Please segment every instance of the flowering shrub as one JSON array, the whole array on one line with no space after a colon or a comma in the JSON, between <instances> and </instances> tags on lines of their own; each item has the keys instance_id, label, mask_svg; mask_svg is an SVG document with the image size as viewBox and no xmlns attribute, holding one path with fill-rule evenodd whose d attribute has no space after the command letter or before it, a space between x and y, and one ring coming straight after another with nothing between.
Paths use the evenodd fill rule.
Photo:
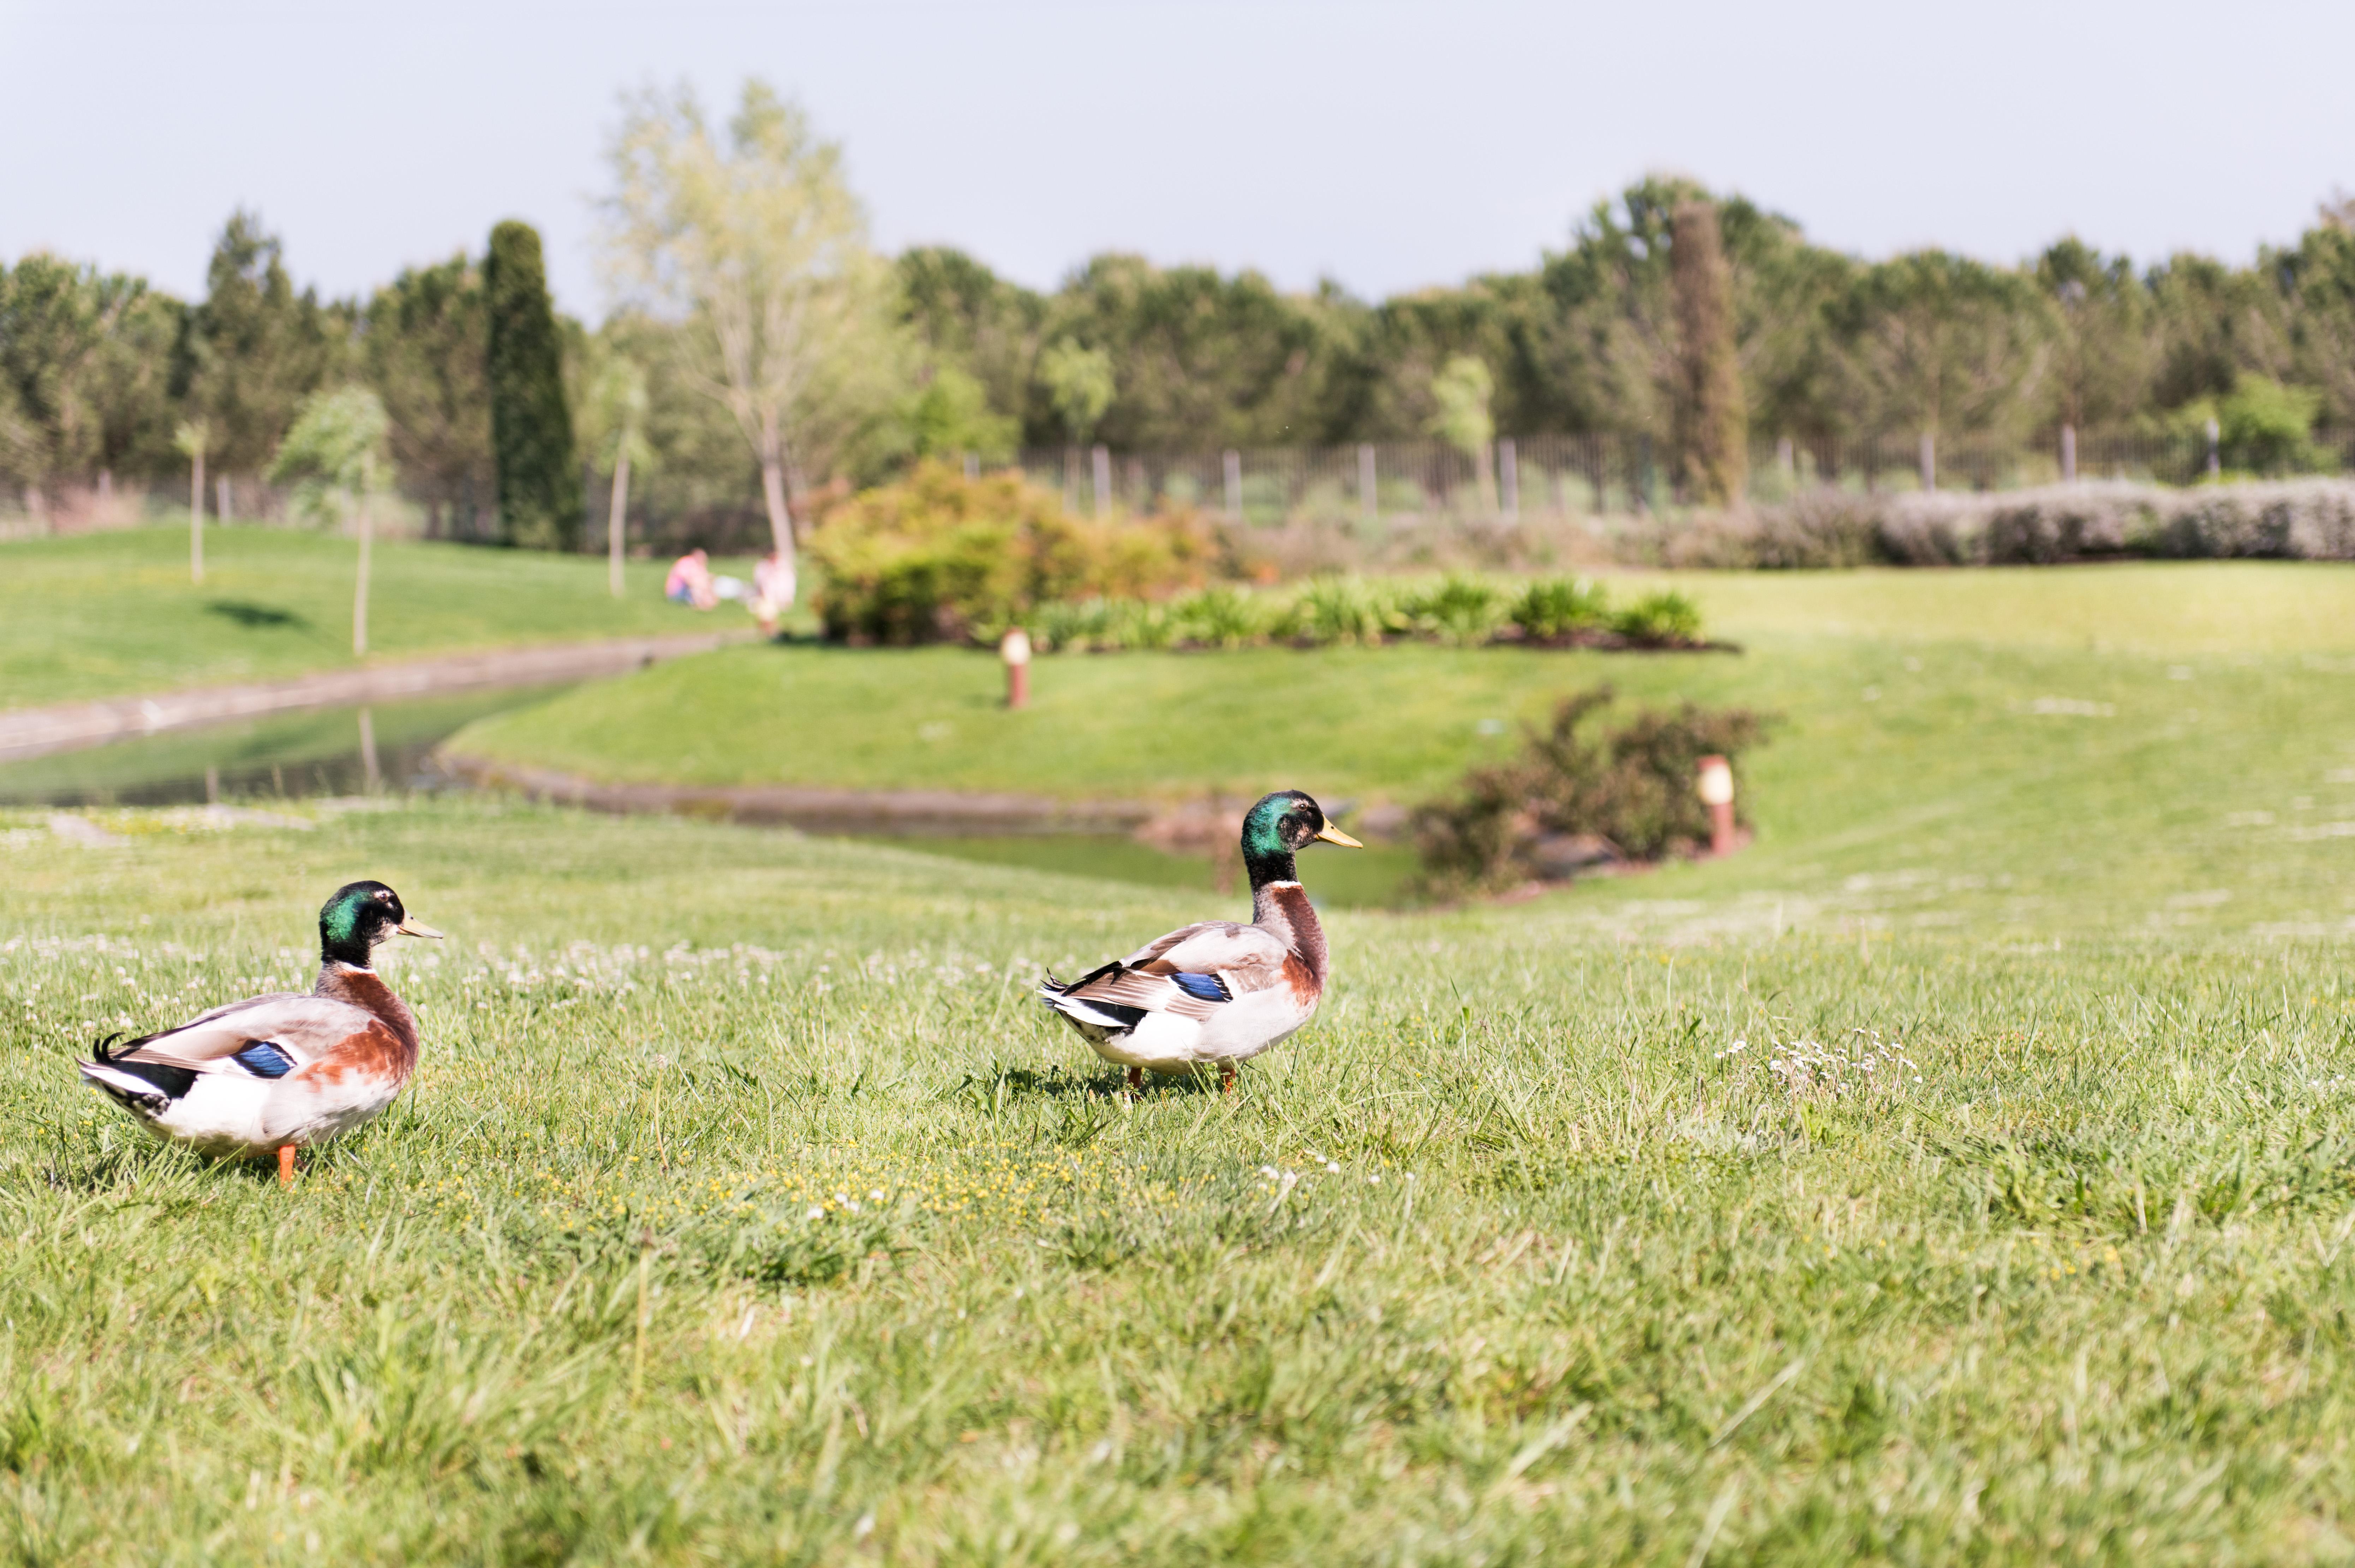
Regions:
<instances>
[{"instance_id":1,"label":"flowering shrub","mask_svg":"<svg viewBox=\"0 0 2355 1568\"><path fill-rule=\"evenodd\" d=\"M903 481L861 493L830 511L807 548L826 578L816 602L828 638L847 642L904 644L996 634L1042 603L1092 594L1148 597L1201 580L1209 552L1201 531L1184 514L1093 524L1069 516L1055 495L1028 484L1014 471L971 478L944 462L924 462Z\"/></svg>"}]
</instances>

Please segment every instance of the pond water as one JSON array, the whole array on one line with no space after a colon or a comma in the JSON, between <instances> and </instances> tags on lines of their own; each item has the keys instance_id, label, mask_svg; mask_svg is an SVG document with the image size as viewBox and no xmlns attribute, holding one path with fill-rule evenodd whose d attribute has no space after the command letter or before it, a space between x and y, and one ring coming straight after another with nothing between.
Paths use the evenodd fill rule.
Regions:
<instances>
[{"instance_id":1,"label":"pond water","mask_svg":"<svg viewBox=\"0 0 2355 1568\"><path fill-rule=\"evenodd\" d=\"M900 847L984 863L1016 866L1150 886L1199 891L1231 899L1239 908L1248 902L1236 855L1176 854L1119 835L1065 834L880 840ZM1302 879L1318 906L1341 908L1394 906L1419 866L1412 850L1379 844L1357 851L1314 847L1301 857Z\"/></svg>"},{"instance_id":2,"label":"pond water","mask_svg":"<svg viewBox=\"0 0 2355 1568\"><path fill-rule=\"evenodd\" d=\"M179 731L0 765L0 805L177 805L236 800L332 796L450 787L453 781L432 764L431 754L443 739L478 717L538 702L563 687L529 687L277 715Z\"/></svg>"},{"instance_id":3,"label":"pond water","mask_svg":"<svg viewBox=\"0 0 2355 1568\"><path fill-rule=\"evenodd\" d=\"M467 789L435 765L432 755L442 741L476 718L539 702L564 687L514 689L273 716L130 740L0 766L0 806L159 806ZM1235 855L1175 854L1120 835L1043 834L976 837L863 837L905 849L962 860L1229 896L1240 906L1244 896ZM1379 845L1361 851L1312 850L1304 862L1305 877L1318 903L1339 908L1393 904L1416 867L1412 851Z\"/></svg>"}]
</instances>

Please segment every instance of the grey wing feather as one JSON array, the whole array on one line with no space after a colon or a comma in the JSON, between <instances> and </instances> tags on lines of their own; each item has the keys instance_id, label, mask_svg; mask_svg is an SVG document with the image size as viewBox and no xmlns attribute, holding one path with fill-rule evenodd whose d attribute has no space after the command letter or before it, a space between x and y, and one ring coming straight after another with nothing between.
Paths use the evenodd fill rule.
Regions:
<instances>
[{"instance_id":1,"label":"grey wing feather","mask_svg":"<svg viewBox=\"0 0 2355 1568\"><path fill-rule=\"evenodd\" d=\"M1231 922L1204 922L1173 932L1124 961L1124 965L1170 972L1180 971L1220 975L1233 994L1264 990L1280 982L1289 950L1280 939L1262 927Z\"/></svg>"},{"instance_id":2,"label":"grey wing feather","mask_svg":"<svg viewBox=\"0 0 2355 1568\"><path fill-rule=\"evenodd\" d=\"M199 1070L213 1068L256 1039L276 1044L302 1066L373 1022L373 1015L350 1003L308 994L284 993L257 998L212 1010L186 1024L156 1034L112 1054L119 1059L153 1061Z\"/></svg>"}]
</instances>

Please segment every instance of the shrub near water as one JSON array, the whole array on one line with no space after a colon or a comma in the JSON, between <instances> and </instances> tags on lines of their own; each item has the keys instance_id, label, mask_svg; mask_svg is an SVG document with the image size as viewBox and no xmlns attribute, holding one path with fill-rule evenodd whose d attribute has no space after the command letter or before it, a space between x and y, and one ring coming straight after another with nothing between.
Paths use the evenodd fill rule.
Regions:
<instances>
[{"instance_id":1,"label":"shrub near water","mask_svg":"<svg viewBox=\"0 0 2355 1568\"><path fill-rule=\"evenodd\" d=\"M1604 684L1561 702L1547 730L1529 732L1526 754L1504 765L1471 769L1457 798L1421 807L1412 824L1424 867L1423 891L1441 895L1501 887L1568 874L1581 864L1618 859L1654 860L1689 850L1709 838L1710 821L1694 782L1700 758L1716 754L1733 759L1760 739L1764 721L1747 708L1706 709L1688 702L1673 711L1646 710L1616 728L1598 735L1588 722L1610 707L1615 693Z\"/></svg>"}]
</instances>

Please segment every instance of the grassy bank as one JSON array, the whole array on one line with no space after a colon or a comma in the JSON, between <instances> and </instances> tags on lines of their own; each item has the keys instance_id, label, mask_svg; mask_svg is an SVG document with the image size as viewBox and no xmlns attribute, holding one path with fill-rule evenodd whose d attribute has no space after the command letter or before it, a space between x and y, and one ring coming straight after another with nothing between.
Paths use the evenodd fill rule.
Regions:
<instances>
[{"instance_id":1,"label":"grassy bank","mask_svg":"<svg viewBox=\"0 0 2355 1568\"><path fill-rule=\"evenodd\" d=\"M208 529L206 583L188 582L186 529L161 528L0 544L0 707L16 707L301 674L353 665L350 635L357 542L305 532L232 527ZM628 562L627 599L611 599L602 559L447 545L379 542L374 558L370 619L371 658L379 662L526 643L718 630L750 622L732 606L705 617L664 603L659 589L667 563Z\"/></svg>"},{"instance_id":2,"label":"grassy bank","mask_svg":"<svg viewBox=\"0 0 2355 1568\"><path fill-rule=\"evenodd\" d=\"M24 1561L1028 1563L2322 1563L2355 1555L2355 715L2342 622L2278 609L2337 577L2255 567L2150 578L2140 592L2009 609L1996 588L2086 575L1938 576L1959 603L1859 631L1782 608L1742 659L1602 661L1627 687L1765 702L1790 714L1750 783L1762 839L1742 855L1493 908L1330 916L1338 973L1325 1013L1222 1097L1180 1086L1126 1103L1028 988L1238 901L674 820L603 821L484 800L417 803L289 832L165 812L100 812L123 844L88 849L0 812L0 1552ZM306 977L317 902L355 874L381 875L453 939L386 960L429 1038L417 1083L385 1122L314 1161L298 1191L155 1150L69 1075L86 1040ZM1194 670L1356 671L1348 655L1058 662L1041 673ZM1402 779L1373 715L1311 763ZM1424 669L1541 701L1543 683L1486 653ZM2171 630L2186 585L2275 608ZM1067 746L1133 719L1109 699L1062 726ZM1741 592L1829 595L1859 578L1731 582ZM823 658L782 652L707 668L823 671ZM1341 851L1303 857L1311 891ZM969 767L1032 767L1005 746Z\"/></svg>"},{"instance_id":3,"label":"grassy bank","mask_svg":"<svg viewBox=\"0 0 2355 1568\"><path fill-rule=\"evenodd\" d=\"M2095 899L2043 864L2051 844L1902 865L1843 842L1455 916L1336 915L1337 991L1316 1027L1254 1066L1234 1098L1169 1089L1126 1106L1025 993L1042 964L1068 971L1206 907L1130 888L680 821L615 821L458 804L361 817L312 834L192 832L184 819L112 814L126 848L84 850L20 828L0 845L0 1199L16 1247L0 1292L0 1540L20 1560L1301 1563L1539 1560L2293 1561L2335 1556L2355 1476L2340 1436L2355 1409L2346 1221L2355 1199L2355 1127L2343 939L2277 935L2342 921L2355 842L2277 830L2180 875L2091 839ZM80 1043L304 974L307 916L327 886L361 872L388 877L454 939L387 961L431 1041L416 1086L387 1122L315 1162L298 1192L155 1150L69 1075Z\"/></svg>"},{"instance_id":4,"label":"grassy bank","mask_svg":"<svg viewBox=\"0 0 2355 1568\"><path fill-rule=\"evenodd\" d=\"M2355 630L2355 578L2338 567L2248 566L1721 578L1689 583L1746 654L1622 655L1421 648L1078 657L1040 662L1030 710L1005 713L995 661L956 650L865 652L802 648L750 648L675 663L480 722L453 739L457 748L606 778L1028 790L1071 796L1239 794L1296 784L1328 799L1414 800L1446 789L1466 766L1518 745L1517 726L1582 684L1609 680L1631 699L1741 704L1780 715L1770 743L1748 759L1745 789L1764 847L1784 846L1875 874L1895 865L2008 866L2063 895L2091 899L2101 878L2146 863L2162 882L2196 865L2227 866L2275 828L2313 821L2343 789L2325 780L2355 764L2355 692L2345 677Z\"/></svg>"}]
</instances>

